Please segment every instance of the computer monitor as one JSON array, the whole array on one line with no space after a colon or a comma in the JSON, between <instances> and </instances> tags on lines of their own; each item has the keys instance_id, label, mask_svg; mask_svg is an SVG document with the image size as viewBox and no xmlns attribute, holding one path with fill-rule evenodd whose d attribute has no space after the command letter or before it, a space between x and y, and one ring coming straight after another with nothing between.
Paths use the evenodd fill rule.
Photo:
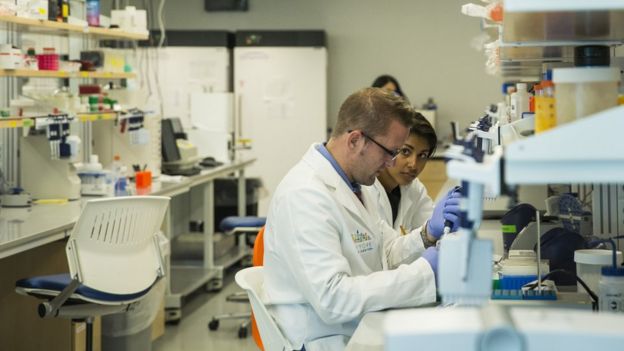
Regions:
<instances>
[{"instance_id":1,"label":"computer monitor","mask_svg":"<svg viewBox=\"0 0 624 351\"><path fill-rule=\"evenodd\" d=\"M183 139L188 140L187 135L184 131L183 126L180 119L176 117L172 117L167 119L170 120L173 130L176 139Z\"/></svg>"},{"instance_id":2,"label":"computer monitor","mask_svg":"<svg viewBox=\"0 0 624 351\"><path fill-rule=\"evenodd\" d=\"M181 124L178 118L171 118L161 120L161 147L162 157L164 162L170 162L179 161L181 158L179 150L177 146L176 138L176 126L181 130Z\"/></svg>"}]
</instances>

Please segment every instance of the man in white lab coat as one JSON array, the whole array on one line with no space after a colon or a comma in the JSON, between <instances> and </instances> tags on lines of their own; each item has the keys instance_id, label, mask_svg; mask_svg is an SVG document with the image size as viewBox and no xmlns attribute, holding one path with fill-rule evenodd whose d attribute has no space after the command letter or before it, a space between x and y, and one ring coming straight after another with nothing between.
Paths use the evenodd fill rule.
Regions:
<instances>
[{"instance_id":1,"label":"man in white lab coat","mask_svg":"<svg viewBox=\"0 0 624 351\"><path fill-rule=\"evenodd\" d=\"M396 307L406 307L432 303L436 298L435 273L437 265L437 252L435 247L426 248L422 239L413 235L400 236L381 218L374 198L369 191L362 191L359 185L372 185L380 171L393 163L399 149L408 137L410 124L415 112L404 100L380 89L367 88L350 95L340 108L337 123L327 144L314 144L285 177L279 185L270 204L264 240L265 250L264 256L266 301L279 326L295 348L309 350L339 350L344 348L362 316L367 312Z\"/></svg>"}]
</instances>

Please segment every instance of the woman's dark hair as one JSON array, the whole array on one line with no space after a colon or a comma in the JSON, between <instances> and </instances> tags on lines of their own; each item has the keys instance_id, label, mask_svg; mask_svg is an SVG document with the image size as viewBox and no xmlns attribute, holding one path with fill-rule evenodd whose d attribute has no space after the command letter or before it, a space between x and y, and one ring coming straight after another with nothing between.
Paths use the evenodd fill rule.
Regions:
<instances>
[{"instance_id":1,"label":"woman's dark hair","mask_svg":"<svg viewBox=\"0 0 624 351\"><path fill-rule=\"evenodd\" d=\"M399 83L393 76L389 75L381 75L375 79L371 86L377 88L381 88L390 82L394 84L396 86L396 90L395 92L400 96L406 99L407 99L401 88L400 84Z\"/></svg>"},{"instance_id":2,"label":"woman's dark hair","mask_svg":"<svg viewBox=\"0 0 624 351\"><path fill-rule=\"evenodd\" d=\"M428 143L429 147L429 152L428 156L431 157L435 151L437 144L437 136L435 131L433 127L427 119L420 113L416 112L413 120L411 130L410 128L410 133L419 137L423 139Z\"/></svg>"}]
</instances>

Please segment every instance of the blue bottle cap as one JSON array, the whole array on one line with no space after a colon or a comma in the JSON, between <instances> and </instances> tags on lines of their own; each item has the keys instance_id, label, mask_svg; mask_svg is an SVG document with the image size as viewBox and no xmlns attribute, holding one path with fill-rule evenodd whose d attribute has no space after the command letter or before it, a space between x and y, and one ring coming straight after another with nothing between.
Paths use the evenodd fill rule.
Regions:
<instances>
[{"instance_id":1,"label":"blue bottle cap","mask_svg":"<svg viewBox=\"0 0 624 351\"><path fill-rule=\"evenodd\" d=\"M601 268L601 272L603 276L623 277L624 277L624 268L620 268L609 266L605 266Z\"/></svg>"},{"instance_id":2,"label":"blue bottle cap","mask_svg":"<svg viewBox=\"0 0 624 351\"><path fill-rule=\"evenodd\" d=\"M511 86L514 87L516 86L516 84L512 82L504 82L501 87L502 89L502 94L505 95L507 94L507 87Z\"/></svg>"}]
</instances>

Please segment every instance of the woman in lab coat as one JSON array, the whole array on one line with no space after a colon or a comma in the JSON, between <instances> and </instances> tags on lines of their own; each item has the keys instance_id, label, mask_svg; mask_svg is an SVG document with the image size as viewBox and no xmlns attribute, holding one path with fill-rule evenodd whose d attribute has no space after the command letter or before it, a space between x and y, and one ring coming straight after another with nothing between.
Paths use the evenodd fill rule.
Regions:
<instances>
[{"instance_id":1,"label":"woman in lab coat","mask_svg":"<svg viewBox=\"0 0 624 351\"><path fill-rule=\"evenodd\" d=\"M410 135L400 151L394 165L383 170L378 177L378 181L374 183L372 193L376 195L382 217L403 235L413 231L419 234L428 231L434 238L439 238L443 230L443 223L447 218L454 224L452 229L456 229L459 210L456 198L460 195L451 193L441 200L440 211L436 212L435 216L439 217L428 226L424 226L434 216L434 205L424 186L417 177L424 169L428 160L434 152L437 144L437 136L432 126L421 114L417 113ZM428 236L422 235L425 242Z\"/></svg>"}]
</instances>

